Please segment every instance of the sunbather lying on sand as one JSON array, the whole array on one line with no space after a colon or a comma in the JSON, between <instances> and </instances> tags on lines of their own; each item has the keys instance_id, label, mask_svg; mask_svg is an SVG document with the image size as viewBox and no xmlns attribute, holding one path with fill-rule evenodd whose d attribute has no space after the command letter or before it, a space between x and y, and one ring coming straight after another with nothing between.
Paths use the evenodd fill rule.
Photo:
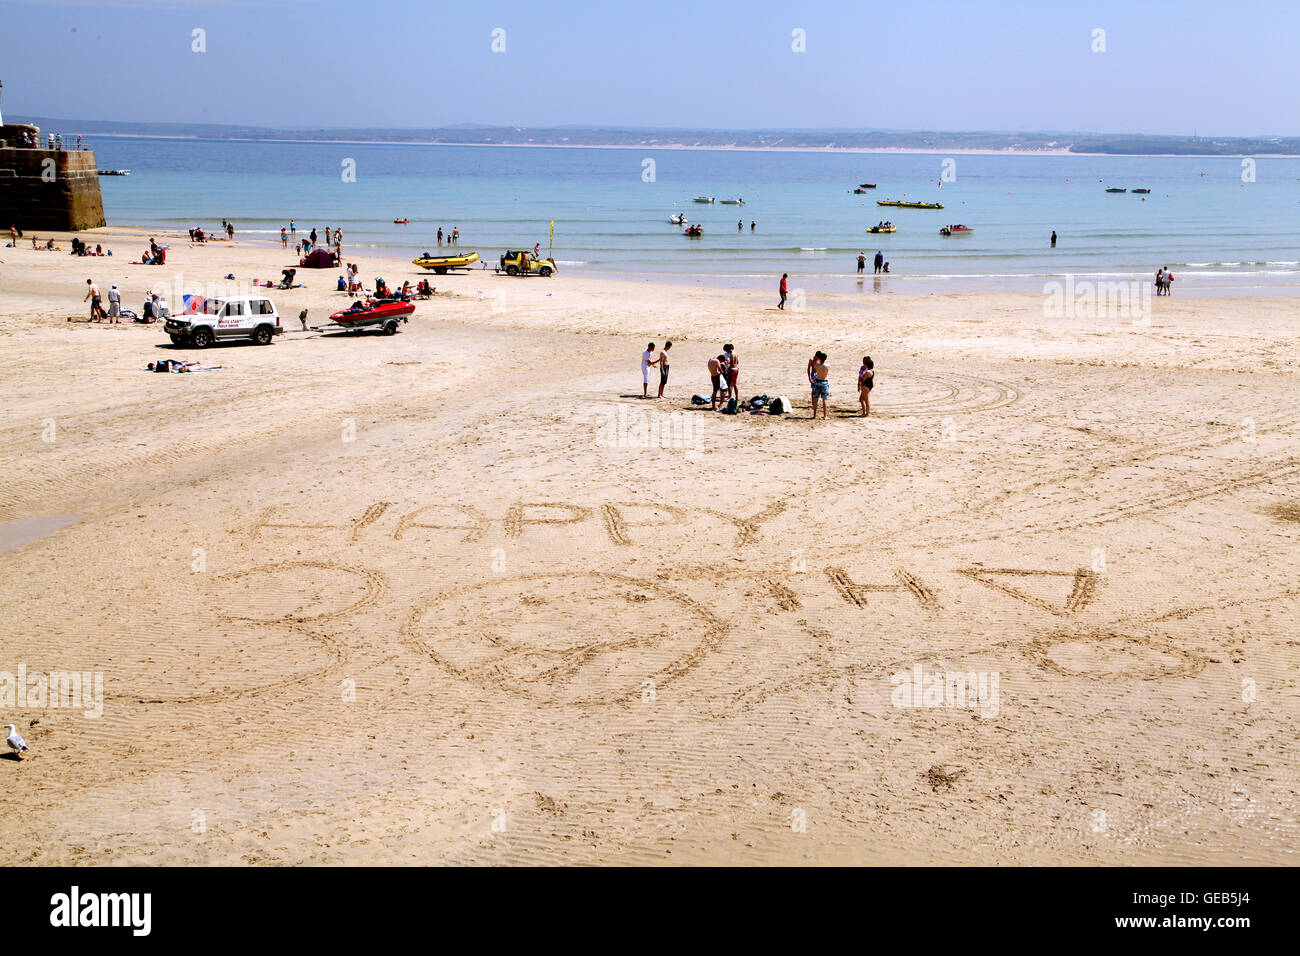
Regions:
<instances>
[{"instance_id":1,"label":"sunbather lying on sand","mask_svg":"<svg viewBox=\"0 0 1300 956\"><path fill-rule=\"evenodd\" d=\"M157 363L151 362L147 364L147 370L153 372L160 371L159 366L170 372L179 373L200 372L224 368L220 366L204 365L197 361L189 362L177 360L163 360Z\"/></svg>"}]
</instances>

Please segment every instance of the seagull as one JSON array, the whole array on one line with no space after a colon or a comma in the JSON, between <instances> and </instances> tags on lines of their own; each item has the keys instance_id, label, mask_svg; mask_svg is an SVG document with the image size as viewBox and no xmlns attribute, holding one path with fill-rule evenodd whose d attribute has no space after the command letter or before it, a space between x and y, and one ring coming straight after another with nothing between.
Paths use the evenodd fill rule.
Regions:
<instances>
[{"instance_id":1,"label":"seagull","mask_svg":"<svg viewBox=\"0 0 1300 956\"><path fill-rule=\"evenodd\" d=\"M14 724L8 724L9 733L7 739L7 746L18 754L18 759L23 759L21 754L29 749L25 741L17 732Z\"/></svg>"}]
</instances>

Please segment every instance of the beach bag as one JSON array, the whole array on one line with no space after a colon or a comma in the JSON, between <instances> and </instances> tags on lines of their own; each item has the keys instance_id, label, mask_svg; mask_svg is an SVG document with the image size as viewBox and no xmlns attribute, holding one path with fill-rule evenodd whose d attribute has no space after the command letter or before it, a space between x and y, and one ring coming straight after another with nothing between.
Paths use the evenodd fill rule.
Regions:
<instances>
[{"instance_id":1,"label":"beach bag","mask_svg":"<svg viewBox=\"0 0 1300 956\"><path fill-rule=\"evenodd\" d=\"M724 410L723 414L734 415L738 413L738 400L732 397L728 402Z\"/></svg>"},{"instance_id":2,"label":"beach bag","mask_svg":"<svg viewBox=\"0 0 1300 956\"><path fill-rule=\"evenodd\" d=\"M779 396L771 401L769 408L771 414L785 414L792 411L792 406L789 399L783 396Z\"/></svg>"},{"instance_id":3,"label":"beach bag","mask_svg":"<svg viewBox=\"0 0 1300 956\"><path fill-rule=\"evenodd\" d=\"M691 404L696 406L710 404L709 400L701 395L697 394L692 396L691 400Z\"/></svg>"}]
</instances>

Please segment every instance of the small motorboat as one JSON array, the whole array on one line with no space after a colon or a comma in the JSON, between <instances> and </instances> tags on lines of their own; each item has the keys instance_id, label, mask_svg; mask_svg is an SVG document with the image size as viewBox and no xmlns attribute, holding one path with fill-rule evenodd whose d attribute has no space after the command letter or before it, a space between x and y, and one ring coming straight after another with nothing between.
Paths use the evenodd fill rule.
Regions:
<instances>
[{"instance_id":1,"label":"small motorboat","mask_svg":"<svg viewBox=\"0 0 1300 956\"><path fill-rule=\"evenodd\" d=\"M1135 194L1148 194L1152 191L1150 188L1135 188L1130 191Z\"/></svg>"},{"instance_id":2,"label":"small motorboat","mask_svg":"<svg viewBox=\"0 0 1300 956\"><path fill-rule=\"evenodd\" d=\"M867 232L871 234L892 234L897 232L897 227L891 223L887 225L880 225L868 228Z\"/></svg>"},{"instance_id":3,"label":"small motorboat","mask_svg":"<svg viewBox=\"0 0 1300 956\"><path fill-rule=\"evenodd\" d=\"M131 174L131 169L98 169L97 174L101 176L126 176Z\"/></svg>"},{"instance_id":4,"label":"small motorboat","mask_svg":"<svg viewBox=\"0 0 1300 956\"><path fill-rule=\"evenodd\" d=\"M876 188L876 184L872 183L861 183L858 188L863 190Z\"/></svg>"},{"instance_id":5,"label":"small motorboat","mask_svg":"<svg viewBox=\"0 0 1300 956\"><path fill-rule=\"evenodd\" d=\"M679 225L685 225L687 221L684 213L679 213L671 216L668 220L670 224Z\"/></svg>"},{"instance_id":6,"label":"small motorboat","mask_svg":"<svg viewBox=\"0 0 1300 956\"><path fill-rule=\"evenodd\" d=\"M334 313L329 317L335 325L350 330L377 328L390 335L396 333L399 324L407 321L406 317L415 311L414 303L399 299L381 299L370 300L357 300L349 309Z\"/></svg>"},{"instance_id":7,"label":"small motorboat","mask_svg":"<svg viewBox=\"0 0 1300 956\"><path fill-rule=\"evenodd\" d=\"M1126 193L1128 189L1121 187L1110 187L1105 190L1106 193Z\"/></svg>"},{"instance_id":8,"label":"small motorboat","mask_svg":"<svg viewBox=\"0 0 1300 956\"><path fill-rule=\"evenodd\" d=\"M721 204L738 205L744 205L745 201L741 198L734 199L724 199L720 200Z\"/></svg>"},{"instance_id":9,"label":"small motorboat","mask_svg":"<svg viewBox=\"0 0 1300 956\"><path fill-rule=\"evenodd\" d=\"M400 219L393 219L394 224L409 224L409 220L404 218Z\"/></svg>"},{"instance_id":10,"label":"small motorboat","mask_svg":"<svg viewBox=\"0 0 1300 956\"><path fill-rule=\"evenodd\" d=\"M697 203L715 203L715 197L694 197L693 201Z\"/></svg>"},{"instance_id":11,"label":"small motorboat","mask_svg":"<svg viewBox=\"0 0 1300 956\"><path fill-rule=\"evenodd\" d=\"M445 254L433 255L427 252L423 256L413 259L412 263L422 268L432 270L438 274L445 274L448 270L468 267L479 260L478 252L470 252L462 254Z\"/></svg>"},{"instance_id":12,"label":"small motorboat","mask_svg":"<svg viewBox=\"0 0 1300 956\"><path fill-rule=\"evenodd\" d=\"M940 234L944 236L960 235L972 233L974 228L961 224L954 224L943 227L939 230Z\"/></svg>"},{"instance_id":13,"label":"small motorboat","mask_svg":"<svg viewBox=\"0 0 1300 956\"><path fill-rule=\"evenodd\" d=\"M697 224L697 225L690 226L684 230L684 235L693 238L698 238L702 236L703 230L702 226Z\"/></svg>"},{"instance_id":14,"label":"small motorboat","mask_svg":"<svg viewBox=\"0 0 1300 956\"><path fill-rule=\"evenodd\" d=\"M945 208L943 204L912 201L894 200L887 200L881 201L877 200L877 205L905 208L928 209L941 209Z\"/></svg>"}]
</instances>

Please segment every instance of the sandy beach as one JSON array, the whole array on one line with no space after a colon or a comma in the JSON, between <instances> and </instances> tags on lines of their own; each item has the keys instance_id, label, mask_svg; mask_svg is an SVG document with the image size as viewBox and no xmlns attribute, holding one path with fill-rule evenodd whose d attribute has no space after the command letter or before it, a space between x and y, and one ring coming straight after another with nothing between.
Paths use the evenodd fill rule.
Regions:
<instances>
[{"instance_id":1,"label":"sandy beach","mask_svg":"<svg viewBox=\"0 0 1300 956\"><path fill-rule=\"evenodd\" d=\"M173 347L159 326L86 324L85 279L118 286L136 311L148 286L278 278L293 252L237 241L194 246L171 234L166 267L132 266L149 235L111 227L82 235L116 254L94 259L8 247L0 251L0 591L3 595L3 672L102 674L102 713L0 698L0 723L15 723L32 750L0 773L2 864L1287 864L1295 861L1300 774L1295 746L1300 648L1300 313L1291 297L1156 297L1147 323L1106 316L1045 318L1044 295L1014 292L901 295L867 277L860 293L816 295L782 313L772 292L574 277L515 279L480 271L428 278L439 290L395 337L295 331L303 307L314 325L348 304L334 270L298 271L307 288L271 293L288 331L269 347L226 345L200 354L219 371L166 377L141 371L148 361L201 355ZM704 363L730 341L741 355L740 394L793 397L793 416L721 415L689 404L710 389ZM830 354L830 420L810 420L805 364L816 348ZM673 340L667 397L642 401L639 354ZM420 270L347 250L343 257L396 286ZM855 375L864 353L877 364L871 418L858 417ZM979 684L978 700L944 692L954 674Z\"/></svg>"}]
</instances>

